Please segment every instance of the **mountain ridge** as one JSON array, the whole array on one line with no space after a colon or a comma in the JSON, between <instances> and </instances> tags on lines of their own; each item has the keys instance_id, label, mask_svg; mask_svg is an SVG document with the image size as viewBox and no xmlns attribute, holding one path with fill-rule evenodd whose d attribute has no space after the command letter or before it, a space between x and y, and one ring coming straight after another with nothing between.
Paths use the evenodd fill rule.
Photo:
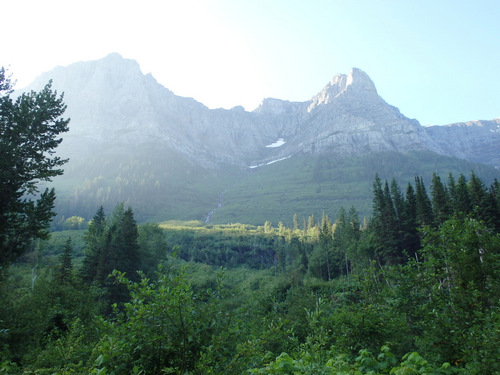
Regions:
<instances>
[{"instance_id":1,"label":"mountain ridge","mask_svg":"<svg viewBox=\"0 0 500 375\"><path fill-rule=\"evenodd\" d=\"M298 152L320 152L333 149L341 153L358 153L376 151L405 151L427 149L442 155L471 158L500 168L500 162L493 156L482 158L470 149L476 146L457 139L452 144L448 132L434 127L422 127L417 120L407 118L395 107L386 103L378 94L374 83L366 73L358 68L353 68L348 75L338 74L316 95L307 102L292 102L267 97L255 111L249 112L240 107L213 110L192 98L180 97L157 82L151 74L143 75L136 61L122 58L119 54L113 53L100 60L75 63L65 68L59 67L38 78L38 87L49 77L53 79L55 88L63 88L68 106L68 114L78 122L71 127L68 138L78 135L87 136L99 141L111 131L123 142L133 142L150 140L158 142L162 140L192 158L214 168L219 162L228 162L240 166L248 166L292 155ZM286 143L281 149L265 150L265 146L279 138L286 138ZM500 145L500 133L494 133L495 142L491 148ZM474 122L468 133L480 127L480 122ZM482 144L489 141L482 136ZM93 103L91 98L99 92ZM77 108L84 102L85 108ZM461 126L452 126L453 131ZM445 136L446 141L438 141Z\"/></svg>"},{"instance_id":2,"label":"mountain ridge","mask_svg":"<svg viewBox=\"0 0 500 375\"><path fill-rule=\"evenodd\" d=\"M324 183L334 188L339 178L331 165L328 179L318 178L324 157L338 162L352 158L367 162L362 157L377 153L391 155L415 152L425 155L431 153L444 158L459 158L500 168L500 120L429 127L423 127L417 120L408 118L381 98L368 74L355 67L347 74L337 74L317 95L302 103L266 97L254 111L249 112L238 106L231 109L211 109L192 98L178 96L155 80L152 74L143 74L138 63L114 53L102 59L59 67L40 76L28 89L39 90L52 78L54 89L65 94L64 100L68 107L65 117L71 117L70 128L58 150L61 156L70 158L65 174L54 181L60 192L59 209L65 216L76 213L88 218L99 204L112 205L119 201L136 206L144 218L195 218L203 220L218 203L221 192L232 202L228 207L237 207L238 195L246 203L240 214L224 213L224 206L212 215L214 220L236 220L269 199L280 201L279 188L289 189L276 181L278 191L269 189L266 184L273 184L273 176L259 171L263 168L285 168L285 174L309 176L292 189L296 196L290 198L302 203L316 198L315 204L304 204L303 209L318 209L331 198L331 202L345 202L349 206L348 200L324 193ZM295 183L293 178L282 176L283 183L290 187ZM347 181L352 178L345 168L339 172ZM367 183L363 194L369 197L370 189ZM266 180L259 180L257 175L267 175ZM252 191L245 191L245 184L252 187ZM261 185L251 185L258 180Z\"/></svg>"}]
</instances>

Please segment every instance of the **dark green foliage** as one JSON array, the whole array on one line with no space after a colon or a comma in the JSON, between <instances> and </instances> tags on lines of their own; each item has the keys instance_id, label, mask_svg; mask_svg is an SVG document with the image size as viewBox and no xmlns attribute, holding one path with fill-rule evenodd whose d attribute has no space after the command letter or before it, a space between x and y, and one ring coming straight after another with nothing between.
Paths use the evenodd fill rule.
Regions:
<instances>
[{"instance_id":1,"label":"dark green foliage","mask_svg":"<svg viewBox=\"0 0 500 375\"><path fill-rule=\"evenodd\" d=\"M0 309L1 334L0 339L0 352L3 360L10 359L19 362L23 357L23 363L28 364L24 369L44 367L52 361L56 362L57 366L61 366L61 341L65 342L66 336L77 321L81 336L79 354L90 355L89 341L96 341L96 317L101 313L99 304L95 302L96 297L95 292L84 287L80 284L71 282L61 282L56 273L53 278L45 272L36 279L31 288L22 288L16 285L13 279L0 284L0 290L2 302ZM77 356L73 359L77 362L86 358ZM76 348L67 347L68 351Z\"/></svg>"},{"instance_id":2,"label":"dark green foliage","mask_svg":"<svg viewBox=\"0 0 500 375\"><path fill-rule=\"evenodd\" d=\"M54 214L53 209L55 198L55 190L47 188L40 193L40 182L51 181L52 177L60 175L64 172L60 167L67 161L52 155L62 139L57 137L68 130L69 120L60 118L66 109L62 96L58 97L56 92L52 91L50 82L39 92L24 93L14 100L11 96L11 85L4 68L0 68L0 75L0 208L0 267L4 267L21 255L33 238L47 238L48 234L47 229Z\"/></svg>"},{"instance_id":3,"label":"dark green foliage","mask_svg":"<svg viewBox=\"0 0 500 375\"><path fill-rule=\"evenodd\" d=\"M472 211L477 219L484 221L492 228L496 227L498 224L498 213L497 204L494 193L492 194L488 190L484 183L476 174L472 172L468 184L468 188Z\"/></svg>"},{"instance_id":4,"label":"dark green foliage","mask_svg":"<svg viewBox=\"0 0 500 375\"><path fill-rule=\"evenodd\" d=\"M101 205L90 224L85 238L86 244L86 254L81 272L83 280L89 283L96 282L101 285L105 282L109 274L115 269L125 273L133 280L137 280L137 271L141 269L138 239L138 232L132 209L128 209L124 211L122 203L116 206L112 218L108 221Z\"/></svg>"},{"instance_id":5,"label":"dark green foliage","mask_svg":"<svg viewBox=\"0 0 500 375\"><path fill-rule=\"evenodd\" d=\"M424 183L423 178L417 176L415 179L416 213L417 223L422 226L423 225L433 225L434 219L432 208L432 203L426 192L426 188Z\"/></svg>"},{"instance_id":6,"label":"dark green foliage","mask_svg":"<svg viewBox=\"0 0 500 375\"><path fill-rule=\"evenodd\" d=\"M437 361L446 361L454 363L467 363L468 373L480 374L485 373L495 373L499 371L500 355L492 345L499 337L494 317L498 311L499 275L497 271L500 264L500 237L473 218L447 220L439 229L425 228L423 253L425 258L424 262L411 262L402 270L397 271L394 275L400 288L397 294L411 326L415 329L416 343L419 351L427 353L428 358ZM403 283L400 275L404 275Z\"/></svg>"},{"instance_id":7,"label":"dark green foliage","mask_svg":"<svg viewBox=\"0 0 500 375\"><path fill-rule=\"evenodd\" d=\"M435 173L433 172L431 189L432 205L433 214L436 225L439 225L451 217L452 209L451 201L448 195L448 193L441 181L440 177Z\"/></svg>"},{"instance_id":8,"label":"dark green foliage","mask_svg":"<svg viewBox=\"0 0 500 375\"><path fill-rule=\"evenodd\" d=\"M115 208L112 217L108 220L101 205L90 224L85 238L86 244L86 253L81 272L82 280L88 284L94 284L104 288L106 292L105 298L109 304L116 303L122 303L128 300L128 293L125 287L110 280L109 275L115 270L126 273L130 280L136 281L140 279L137 271L141 270L140 248L139 250L137 225L131 208L124 210L123 204L118 204Z\"/></svg>"},{"instance_id":9,"label":"dark green foliage","mask_svg":"<svg viewBox=\"0 0 500 375\"><path fill-rule=\"evenodd\" d=\"M398 224L399 223L387 180L383 188L380 178L376 175L373 186L373 217L370 223L373 236L373 245L375 249L375 256L382 262L400 262L401 260L399 237L400 239ZM397 203L401 205L402 202ZM397 208L402 209L402 207Z\"/></svg>"},{"instance_id":10,"label":"dark green foliage","mask_svg":"<svg viewBox=\"0 0 500 375\"><path fill-rule=\"evenodd\" d=\"M88 227L88 229L84 237L85 243L85 257L83 261L83 265L81 271L82 280L88 284L90 284L96 279L99 260L104 250L105 240L105 235L107 231L107 225L106 218L103 207L101 206L94 216Z\"/></svg>"},{"instance_id":11,"label":"dark green foliage","mask_svg":"<svg viewBox=\"0 0 500 375\"><path fill-rule=\"evenodd\" d=\"M376 175L374 182L374 197L373 216L370 222L369 231L370 241L380 262L395 264L405 262L408 256L414 256L418 258L418 251L420 244L418 229L425 226L437 228L452 217L465 217L470 214L477 219L483 221L489 228L496 229L499 225L498 195L493 184L489 191L480 179L472 172L470 182L461 174L456 184L452 174L448 175L448 186L444 186L437 174L433 174L431 186L431 198L427 195L423 177L415 177L415 191L412 185L408 184L405 198L401 193L398 184L393 180L389 190L387 180L383 189L381 179Z\"/></svg>"},{"instance_id":12,"label":"dark green foliage","mask_svg":"<svg viewBox=\"0 0 500 375\"><path fill-rule=\"evenodd\" d=\"M487 196L488 194L487 189L483 182L478 178L474 172L472 172L468 184L468 188L470 200L471 205L473 210L484 211L486 203Z\"/></svg>"},{"instance_id":13,"label":"dark green foliage","mask_svg":"<svg viewBox=\"0 0 500 375\"><path fill-rule=\"evenodd\" d=\"M279 239L275 235L270 223L268 227L260 227L262 230L252 226L239 225L225 226L215 226L211 228L197 227L165 228L167 242L171 245L176 247L180 258L185 260L194 261L216 266L232 266L245 265L252 268L265 268L276 264L275 253Z\"/></svg>"},{"instance_id":14,"label":"dark green foliage","mask_svg":"<svg viewBox=\"0 0 500 375\"><path fill-rule=\"evenodd\" d=\"M153 277L154 273L157 269L157 267L162 261L166 259L168 251L168 246L166 241L165 232L158 224L143 224L138 227L138 242L140 259L141 269L148 277Z\"/></svg>"},{"instance_id":15,"label":"dark green foliage","mask_svg":"<svg viewBox=\"0 0 500 375\"><path fill-rule=\"evenodd\" d=\"M416 196L412 185L409 183L407 187L406 194L404 215L402 216L403 220L400 224L402 231L402 246L404 250L410 256L414 256L420 248L420 238L418 234Z\"/></svg>"},{"instance_id":16,"label":"dark green foliage","mask_svg":"<svg viewBox=\"0 0 500 375\"><path fill-rule=\"evenodd\" d=\"M457 183L454 187L453 192L454 208L454 212L462 216L466 216L471 212L472 208L472 204L469 191L467 187L466 177L462 174L461 174L458 179Z\"/></svg>"},{"instance_id":17,"label":"dark green foliage","mask_svg":"<svg viewBox=\"0 0 500 375\"><path fill-rule=\"evenodd\" d=\"M500 337L499 300L500 237L488 220L490 213L470 211L467 216L451 210L450 218L421 227L417 220L417 198L411 183L403 195L395 181L383 184L381 180L373 184L380 200L374 207L391 212L397 253L374 247L376 216L361 225L355 209L340 209L334 222L325 213L318 224L311 214L307 228L289 228L282 223L258 227L247 225L204 225L197 223L162 227L150 224L137 227L132 212L119 205L108 219L100 209L90 224L85 240L102 239L108 258L121 268L134 266L117 256L123 248L134 259L134 249L138 249L140 267L149 271L134 282L123 272L111 271L114 276L91 288L76 281L68 284L56 282L58 273L42 273L30 290L14 287L14 280L0 285L4 302L0 307L0 370L12 373L190 373L210 374L275 373L291 374L493 374L500 371L498 345ZM101 298L117 286L124 289L128 299ZM435 177L429 200L433 209L438 206L434 199L439 183ZM494 184L486 192L497 205L498 186ZM121 304L99 311L96 300ZM442 190L453 196L456 186L450 180ZM400 261L410 243L415 252L407 259ZM151 270L155 262L163 263L155 274ZM468 195L474 185L464 179ZM175 249L169 252L164 239ZM19 277L16 282L31 285Z\"/></svg>"},{"instance_id":18,"label":"dark green foliage","mask_svg":"<svg viewBox=\"0 0 500 375\"><path fill-rule=\"evenodd\" d=\"M117 262L114 268L125 273L130 280L135 281L139 280L137 271L141 269L138 241L138 233L137 226L132 209L128 207L123 213L117 229L114 246L117 250L116 259Z\"/></svg>"},{"instance_id":19,"label":"dark green foliage","mask_svg":"<svg viewBox=\"0 0 500 375\"><path fill-rule=\"evenodd\" d=\"M72 250L73 252L71 241L71 237L68 238L64 247L63 252L60 256L59 260L60 264L57 270L56 279L62 283L69 283L72 279L73 263L72 258Z\"/></svg>"}]
</instances>

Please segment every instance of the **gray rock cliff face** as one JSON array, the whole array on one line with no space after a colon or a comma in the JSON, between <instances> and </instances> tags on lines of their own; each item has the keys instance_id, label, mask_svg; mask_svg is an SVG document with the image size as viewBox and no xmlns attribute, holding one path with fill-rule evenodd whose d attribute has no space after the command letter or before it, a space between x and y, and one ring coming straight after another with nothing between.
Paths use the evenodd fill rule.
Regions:
<instances>
[{"instance_id":1,"label":"gray rock cliff face","mask_svg":"<svg viewBox=\"0 0 500 375\"><path fill-rule=\"evenodd\" d=\"M495 166L496 168L500 168L500 118L489 121L481 120L458 123L441 126L433 126L425 128L426 133L439 144L444 154L476 162Z\"/></svg>"},{"instance_id":2,"label":"gray rock cliff face","mask_svg":"<svg viewBox=\"0 0 500 375\"><path fill-rule=\"evenodd\" d=\"M406 117L396 108L386 103L378 94L373 81L361 70L354 67L348 75L338 74L317 95L306 102L293 102L277 99L265 99L255 111L249 113L239 106L229 110L220 109L212 110L191 98L179 97L158 83L151 74L143 75L136 61L124 59L119 54L112 54L101 60L77 63L66 67L59 67L39 77L28 89L39 89L52 78L54 89L65 93L65 101L68 106L66 116L71 117L70 130L61 146L62 150L81 157L97 148L125 148L131 144L155 144L172 149L193 162L209 168L217 168L221 162L244 167L261 165L299 153L313 153L332 152L341 155L366 153L376 151L395 151L428 150L441 154L478 161L500 167L500 120L456 124L448 126L423 128L417 121Z\"/></svg>"}]
</instances>

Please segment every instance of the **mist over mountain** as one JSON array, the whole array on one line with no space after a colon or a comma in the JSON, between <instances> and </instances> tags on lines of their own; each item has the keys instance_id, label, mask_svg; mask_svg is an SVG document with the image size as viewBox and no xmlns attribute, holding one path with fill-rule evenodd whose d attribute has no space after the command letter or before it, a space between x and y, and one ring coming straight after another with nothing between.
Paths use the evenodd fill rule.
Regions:
<instances>
[{"instance_id":1,"label":"mist over mountain","mask_svg":"<svg viewBox=\"0 0 500 375\"><path fill-rule=\"evenodd\" d=\"M58 210L65 216L78 215L90 218L100 204L111 206L120 201L130 204L142 220L159 220L172 218L262 223L264 217L270 220L291 220L294 211L304 216L335 211L340 206L357 206L367 215L371 182L376 172L387 172L387 178L395 177L403 180L417 173L431 173L437 169L446 178L448 172L469 173L472 168L479 169L492 179L500 165L500 119L427 127L421 126L417 120L406 117L379 96L374 84L365 72L354 67L348 74L338 74L315 96L305 103L267 98L251 113L240 107L213 110L191 98L180 97L158 83L151 74L143 75L137 62L112 54L100 60L76 63L66 67L59 67L39 77L28 89L38 90L52 78L55 89L63 93L68 108L65 116L71 117L70 128L57 152L62 156L70 158L65 174L54 181L58 194ZM358 198L344 194L350 182L362 185ZM394 161L395 155L402 160L414 160L403 167ZM379 160L379 165L371 165L370 160ZM386 168L393 160L394 168Z\"/></svg>"}]
</instances>

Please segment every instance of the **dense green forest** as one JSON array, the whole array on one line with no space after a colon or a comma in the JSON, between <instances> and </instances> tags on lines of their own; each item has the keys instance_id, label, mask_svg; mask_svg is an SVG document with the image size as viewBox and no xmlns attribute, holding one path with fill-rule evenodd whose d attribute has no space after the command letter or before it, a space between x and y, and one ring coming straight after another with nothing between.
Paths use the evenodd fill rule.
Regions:
<instances>
[{"instance_id":1,"label":"dense green forest","mask_svg":"<svg viewBox=\"0 0 500 375\"><path fill-rule=\"evenodd\" d=\"M3 373L64 374L153 374L157 373L200 374L391 374L483 374L500 372L499 272L500 254L499 220L500 186L497 180L488 188L473 172L470 177L449 175L444 183L435 173L427 190L420 176L402 190L395 181L383 181L376 176L373 183L373 216L360 220L355 208L340 209L334 221L327 216L301 218L294 214L292 226L267 222L262 227L240 224L211 226L195 222L172 222L136 225L133 210L120 203L110 214L99 208L86 229L54 232L49 240L34 240L28 252L11 266L1 285L0 336Z\"/></svg>"}]
</instances>

